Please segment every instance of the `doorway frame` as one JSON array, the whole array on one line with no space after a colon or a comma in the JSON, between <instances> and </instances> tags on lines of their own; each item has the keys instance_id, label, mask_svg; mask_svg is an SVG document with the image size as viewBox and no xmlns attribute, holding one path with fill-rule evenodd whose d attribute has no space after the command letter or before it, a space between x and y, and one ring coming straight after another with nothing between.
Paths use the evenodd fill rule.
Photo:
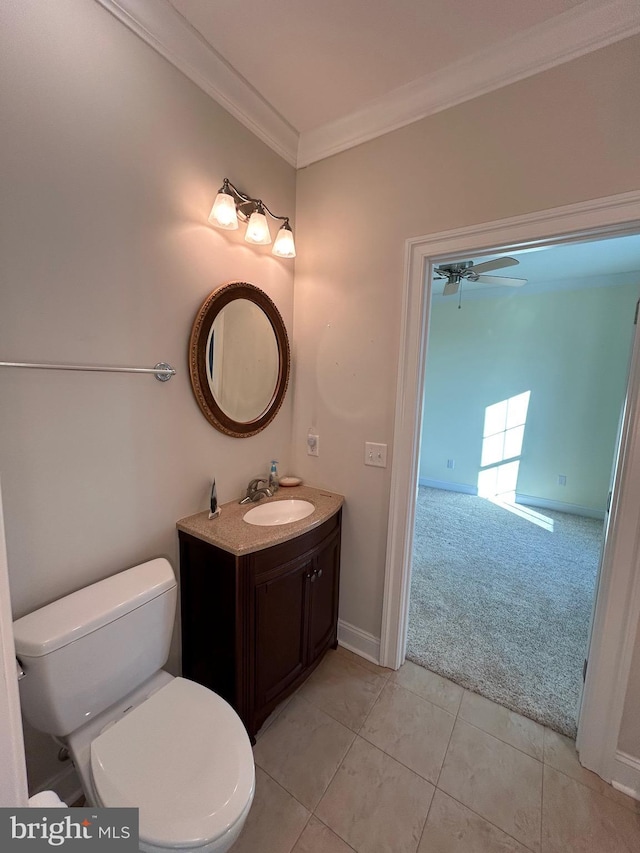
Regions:
<instances>
[{"instance_id":1,"label":"doorway frame","mask_svg":"<svg viewBox=\"0 0 640 853\"><path fill-rule=\"evenodd\" d=\"M640 190L611 196L406 240L393 452L380 650L380 664L396 669L404 662L408 621L412 554L426 359L431 299L433 265L466 256L478 257L631 234L640 233ZM640 502L640 348L636 334L608 525L607 546L601 569L594 616L588 666L579 719L577 743L582 764L617 786L640 797L640 762L633 766L618 752L617 745L640 610L640 535L637 529Z\"/></svg>"}]
</instances>

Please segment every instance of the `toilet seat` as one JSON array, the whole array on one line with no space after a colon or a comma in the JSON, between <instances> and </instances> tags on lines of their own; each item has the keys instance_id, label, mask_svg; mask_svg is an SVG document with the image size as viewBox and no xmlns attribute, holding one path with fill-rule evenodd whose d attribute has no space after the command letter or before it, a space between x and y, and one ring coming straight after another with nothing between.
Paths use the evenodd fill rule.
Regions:
<instances>
[{"instance_id":1,"label":"toilet seat","mask_svg":"<svg viewBox=\"0 0 640 853\"><path fill-rule=\"evenodd\" d=\"M91 770L95 790L102 806L139 807L140 841L162 848L203 846L227 833L247 812L252 800L255 786L253 755L246 730L234 710L218 695L196 683L182 678L175 678L100 734L91 744Z\"/></svg>"}]
</instances>

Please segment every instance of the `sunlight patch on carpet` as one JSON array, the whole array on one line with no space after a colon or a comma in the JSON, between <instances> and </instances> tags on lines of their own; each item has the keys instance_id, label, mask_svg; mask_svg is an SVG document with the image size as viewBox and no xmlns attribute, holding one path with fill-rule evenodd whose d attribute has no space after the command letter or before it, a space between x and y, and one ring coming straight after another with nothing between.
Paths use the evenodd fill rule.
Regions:
<instances>
[{"instance_id":1,"label":"sunlight patch on carpet","mask_svg":"<svg viewBox=\"0 0 640 853\"><path fill-rule=\"evenodd\" d=\"M535 511L530 507L515 503L507 502L498 498L485 498L496 505L535 524L549 532L553 532L554 528L554 520L550 517Z\"/></svg>"}]
</instances>

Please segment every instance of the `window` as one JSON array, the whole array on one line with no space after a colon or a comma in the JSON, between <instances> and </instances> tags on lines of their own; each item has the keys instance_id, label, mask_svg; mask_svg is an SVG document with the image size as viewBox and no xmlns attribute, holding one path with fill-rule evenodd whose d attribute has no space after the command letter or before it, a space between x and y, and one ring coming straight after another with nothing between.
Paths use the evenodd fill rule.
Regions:
<instances>
[{"instance_id":1,"label":"window","mask_svg":"<svg viewBox=\"0 0 640 853\"><path fill-rule=\"evenodd\" d=\"M517 481L530 395L530 390L486 407L485 412L481 459L481 469L478 476L478 495L483 497L498 498L502 501L515 503Z\"/></svg>"}]
</instances>

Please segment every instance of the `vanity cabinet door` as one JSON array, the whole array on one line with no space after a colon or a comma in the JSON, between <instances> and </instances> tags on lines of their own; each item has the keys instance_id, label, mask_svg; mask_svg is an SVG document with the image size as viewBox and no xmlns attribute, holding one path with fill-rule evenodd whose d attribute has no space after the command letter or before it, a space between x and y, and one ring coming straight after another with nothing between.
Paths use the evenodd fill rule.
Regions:
<instances>
[{"instance_id":1,"label":"vanity cabinet door","mask_svg":"<svg viewBox=\"0 0 640 853\"><path fill-rule=\"evenodd\" d=\"M306 663L305 615L309 593L310 580L313 570L313 559L301 562L297 561L265 578L261 577L254 587L255 627L255 685L254 708L259 709L269 704L289 687L304 671Z\"/></svg>"},{"instance_id":2,"label":"vanity cabinet door","mask_svg":"<svg viewBox=\"0 0 640 853\"><path fill-rule=\"evenodd\" d=\"M338 530L320 549L314 561L313 571L309 583L310 591L308 609L308 663L312 663L330 646L335 644L337 625L339 573L340 539Z\"/></svg>"},{"instance_id":3,"label":"vanity cabinet door","mask_svg":"<svg viewBox=\"0 0 640 853\"><path fill-rule=\"evenodd\" d=\"M279 702L299 686L312 671L328 648L336 645L340 556L341 510L318 526L295 538L249 554L235 555L180 530L180 541L183 674L218 693L237 710L252 738Z\"/></svg>"}]
</instances>

